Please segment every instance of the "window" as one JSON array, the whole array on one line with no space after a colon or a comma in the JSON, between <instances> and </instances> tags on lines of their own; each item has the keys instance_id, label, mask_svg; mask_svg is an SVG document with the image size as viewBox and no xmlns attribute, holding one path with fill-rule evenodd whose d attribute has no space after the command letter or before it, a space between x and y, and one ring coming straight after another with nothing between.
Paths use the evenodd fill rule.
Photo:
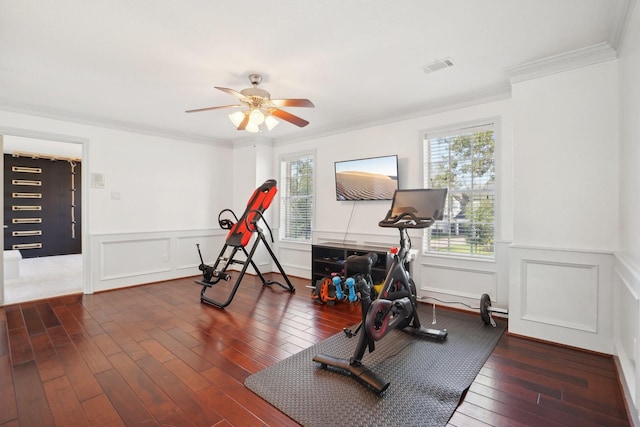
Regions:
<instances>
[{"instance_id":1,"label":"window","mask_svg":"<svg viewBox=\"0 0 640 427\"><path fill-rule=\"evenodd\" d=\"M312 154L306 154L281 160L281 174L280 185L281 189L280 204L280 238L311 242L311 226L313 210L313 186L314 158Z\"/></svg>"},{"instance_id":2,"label":"window","mask_svg":"<svg viewBox=\"0 0 640 427\"><path fill-rule=\"evenodd\" d=\"M448 196L443 220L426 229L423 251L431 253L487 257L494 257L495 209L495 147L494 124L487 124L425 135L423 144L424 162L424 188L448 188Z\"/></svg>"}]
</instances>

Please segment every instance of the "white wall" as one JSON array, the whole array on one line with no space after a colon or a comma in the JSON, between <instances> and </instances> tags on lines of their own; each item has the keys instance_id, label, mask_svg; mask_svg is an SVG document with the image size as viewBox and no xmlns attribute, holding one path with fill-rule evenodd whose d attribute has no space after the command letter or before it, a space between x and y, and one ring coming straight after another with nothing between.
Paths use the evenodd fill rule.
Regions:
<instances>
[{"instance_id":1,"label":"white wall","mask_svg":"<svg viewBox=\"0 0 640 427\"><path fill-rule=\"evenodd\" d=\"M514 242L510 250L510 332L612 354L612 303L613 255L618 243L618 94L616 60L601 63L516 83L512 87L514 114Z\"/></svg>"},{"instance_id":2,"label":"white wall","mask_svg":"<svg viewBox=\"0 0 640 427\"><path fill-rule=\"evenodd\" d=\"M413 275L421 295L463 302L478 307L481 294L489 292L495 306L506 307L508 299L508 273L505 247L510 243L513 222L511 210L513 193L511 181L512 126L510 100L503 100L427 115L417 118L295 143L277 144L274 148L274 158L279 159L288 155L309 151L316 152L315 205L313 231L313 242L337 241L352 244L386 248L398 245L398 230L380 228L377 223L383 218L390 206L390 201L365 201L355 202L335 201L334 161L394 154L399 156L399 182L401 188L423 188L422 167L422 138L426 131L478 120L496 119L497 139L496 143L498 194L497 255L495 261L474 261L451 257L420 256L413 266ZM310 278L311 255L309 246L287 242L281 242L279 259L298 274ZM422 248L422 232L411 231L413 249Z\"/></svg>"},{"instance_id":3,"label":"white wall","mask_svg":"<svg viewBox=\"0 0 640 427\"><path fill-rule=\"evenodd\" d=\"M247 207L248 202L254 191L268 179L278 179L272 167L272 141L260 135L254 135L250 141L235 144L233 152L233 182L230 178L225 184L233 196L233 206L226 207L233 209L236 216L240 219ZM276 269L269 254L263 244L259 243L252 259L261 272L268 272ZM272 214L273 210L272 205L264 213L264 221L259 221L257 225L262 229L265 237L271 247L276 246L271 241L269 231L265 223L274 228L274 223ZM255 243L256 236L254 235L246 248L249 253ZM234 259L241 260L245 258L242 254L238 253ZM247 273L254 274L253 268L248 268ZM235 269L239 270L243 268L236 264ZM273 203L277 204L277 197ZM276 236L274 229L274 240Z\"/></svg>"},{"instance_id":4,"label":"white wall","mask_svg":"<svg viewBox=\"0 0 640 427\"><path fill-rule=\"evenodd\" d=\"M219 250L223 234L218 230L217 217L219 211L232 204L232 193L228 187L233 168L231 147L166 138L9 112L0 111L0 129L7 134L83 143L83 239L83 252L85 256L85 291L89 292L197 274L198 258L194 243L201 242L205 250L211 247L211 253ZM91 174L102 173L106 181L104 188L91 188Z\"/></svg>"},{"instance_id":5,"label":"white wall","mask_svg":"<svg viewBox=\"0 0 640 427\"><path fill-rule=\"evenodd\" d=\"M606 250L611 251L617 247L617 182L618 138L617 119L618 115L616 61L610 61L595 65L514 84L512 91L514 110L514 137L516 141L514 152L514 179L516 191L514 195L514 240L517 244L563 248Z\"/></svg>"},{"instance_id":6,"label":"white wall","mask_svg":"<svg viewBox=\"0 0 640 427\"><path fill-rule=\"evenodd\" d=\"M72 158L82 158L82 144L69 143L39 139L20 137L19 136L7 135L4 139L3 151L5 154L18 153L31 153Z\"/></svg>"},{"instance_id":7,"label":"white wall","mask_svg":"<svg viewBox=\"0 0 640 427\"><path fill-rule=\"evenodd\" d=\"M638 357L640 350L640 225L638 221L640 209L640 125L638 119L640 115L640 8L636 6L633 10L619 59L620 101L620 144L619 167L619 221L617 233L619 237L619 249L616 255L615 273L614 326L614 343L624 378L624 384L630 398L638 409L640 398L640 370ZM636 409L635 414L635 423L640 426L640 415Z\"/></svg>"}]
</instances>

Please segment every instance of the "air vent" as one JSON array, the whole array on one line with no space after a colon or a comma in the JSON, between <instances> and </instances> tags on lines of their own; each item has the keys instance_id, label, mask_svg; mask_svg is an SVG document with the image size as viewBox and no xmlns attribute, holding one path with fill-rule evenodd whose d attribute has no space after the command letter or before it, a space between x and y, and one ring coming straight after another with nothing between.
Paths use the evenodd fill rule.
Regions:
<instances>
[{"instance_id":1,"label":"air vent","mask_svg":"<svg viewBox=\"0 0 640 427\"><path fill-rule=\"evenodd\" d=\"M448 59L439 60L432 63L424 66L420 68L426 73L430 73L447 68L451 67L454 65L452 61L451 60L447 58Z\"/></svg>"}]
</instances>

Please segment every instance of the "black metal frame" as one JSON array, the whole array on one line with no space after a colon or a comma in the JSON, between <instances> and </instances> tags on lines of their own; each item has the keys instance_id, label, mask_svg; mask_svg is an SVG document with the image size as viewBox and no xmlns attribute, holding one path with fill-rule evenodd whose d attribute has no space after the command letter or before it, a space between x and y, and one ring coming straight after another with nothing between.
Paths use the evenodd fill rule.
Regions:
<instances>
[{"instance_id":1,"label":"black metal frame","mask_svg":"<svg viewBox=\"0 0 640 427\"><path fill-rule=\"evenodd\" d=\"M447 331L427 328L421 325L417 310L417 297L416 286L406 268L411 244L407 229L412 228L422 229L430 227L443 208L447 190L419 189L421 190L397 190L391 208L383 220L379 222L379 226L398 228L400 233L400 249L394 253L393 260L378 298L372 302L371 297L372 282L362 279L355 282L361 297L362 321L359 327L360 335L355 351L350 359L339 358L323 354L317 355L312 359L324 368L331 366L341 369L377 393L383 393L391 384L363 364L362 359L367 349L372 353L375 349L375 342L383 338L386 334L395 329L400 329L417 336L443 341L448 335ZM402 196L424 197L428 194L438 196L428 198L427 214L418 210L404 200L398 213L393 210L399 191ZM344 333L350 338L356 335L346 328ZM360 273L370 273L371 263L368 263L368 270ZM436 209L431 208L434 203ZM347 258L347 271L349 262Z\"/></svg>"},{"instance_id":2,"label":"black metal frame","mask_svg":"<svg viewBox=\"0 0 640 427\"><path fill-rule=\"evenodd\" d=\"M231 303L244 276L250 264L262 282L263 286L268 286L275 284L290 292L294 293L295 289L272 250L265 237L262 229L254 223L252 223L253 231L257 233L257 237L249 253L244 246L235 246L225 243L213 267L210 267L214 273L215 281L210 281L200 280L195 283L203 286L200 295L200 302L208 304L220 308L224 308ZM252 258L260 242L263 242L281 274L286 282L286 286L278 281L266 280ZM230 280L231 276L227 273L227 269L234 264L242 264L243 267L226 301L223 302L217 301L205 295L206 290L219 282L220 279ZM234 258L240 249L247 258L244 260L237 260ZM230 246L232 249L230 256L224 257L225 253ZM224 267L220 270L217 269L221 261L225 261Z\"/></svg>"}]
</instances>

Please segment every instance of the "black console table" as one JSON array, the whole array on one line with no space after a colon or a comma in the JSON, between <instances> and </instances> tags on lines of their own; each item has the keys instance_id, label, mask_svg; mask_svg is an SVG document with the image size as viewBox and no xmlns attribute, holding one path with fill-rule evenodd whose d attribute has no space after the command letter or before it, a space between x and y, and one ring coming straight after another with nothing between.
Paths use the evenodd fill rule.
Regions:
<instances>
[{"instance_id":1,"label":"black console table","mask_svg":"<svg viewBox=\"0 0 640 427\"><path fill-rule=\"evenodd\" d=\"M349 255L360 255L372 252L376 253L378 257L378 262L372 267L372 278L374 284L382 283L386 276L387 271L391 263L392 259L384 249L355 245L348 245L337 243L312 244L312 287L319 280L332 275L332 273L336 273L345 276L345 261ZM350 274L346 272L346 278Z\"/></svg>"}]
</instances>

